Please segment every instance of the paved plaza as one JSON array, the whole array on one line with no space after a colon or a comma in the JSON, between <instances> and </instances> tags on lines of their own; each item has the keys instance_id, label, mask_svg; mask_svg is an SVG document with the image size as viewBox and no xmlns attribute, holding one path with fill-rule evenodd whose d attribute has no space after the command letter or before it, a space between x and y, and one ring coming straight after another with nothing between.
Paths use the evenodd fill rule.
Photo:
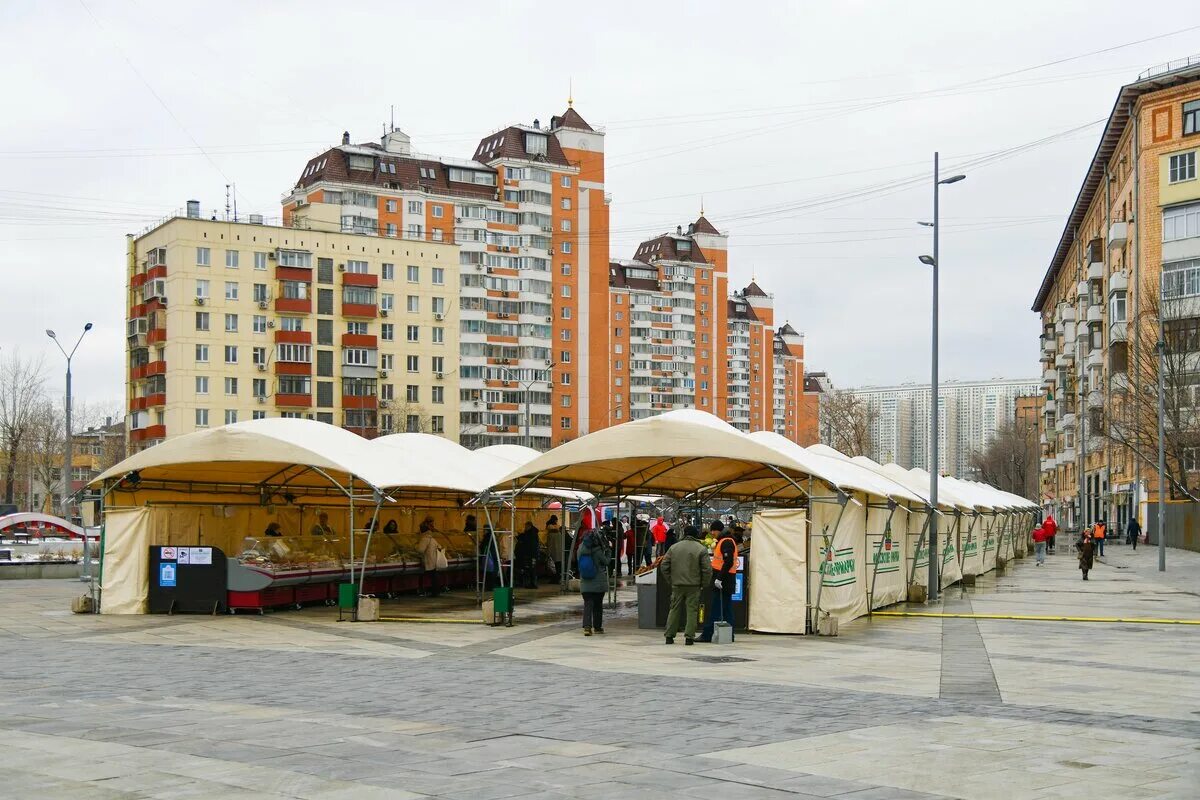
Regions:
<instances>
[{"instance_id":1,"label":"paved plaza","mask_svg":"<svg viewBox=\"0 0 1200 800\"><path fill-rule=\"evenodd\" d=\"M0 796L19 798L456 798L786 800L809 798L1194 798L1200 795L1200 626L881 616L844 625L838 638L741 635L733 646L666 647L659 632L638 630L632 609L619 609L605 636L586 637L561 612L579 602L540 601L537 620L504 629L457 623L339 623L328 608L235 617L117 617L72 615L67 606L81 584L63 581L4 581L0 591ZM910 610L980 615L1051 615L1200 620L1200 554L1170 551L1170 572L1159 574L1155 550L1117 546L1084 584L1071 557L1060 552L1039 569L1030 558L968 590L953 587L939 605Z\"/></svg>"}]
</instances>

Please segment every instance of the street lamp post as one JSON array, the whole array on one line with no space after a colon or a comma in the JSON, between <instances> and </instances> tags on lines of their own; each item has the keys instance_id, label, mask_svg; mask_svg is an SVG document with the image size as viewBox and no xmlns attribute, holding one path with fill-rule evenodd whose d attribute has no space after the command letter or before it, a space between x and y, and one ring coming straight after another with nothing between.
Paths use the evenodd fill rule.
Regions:
<instances>
[{"instance_id":1,"label":"street lamp post","mask_svg":"<svg viewBox=\"0 0 1200 800\"><path fill-rule=\"evenodd\" d=\"M68 354L52 329L46 329L47 336L53 340L65 357L67 366L66 375L64 457L62 472L62 515L65 520L70 521L70 503L72 468L72 381L71 363L72 358L86 333L94 326L90 321L84 327L76 343ZM85 527L83 542L84 580L90 577L90 548Z\"/></svg>"},{"instance_id":2,"label":"street lamp post","mask_svg":"<svg viewBox=\"0 0 1200 800\"><path fill-rule=\"evenodd\" d=\"M515 380L514 382L523 387L524 413L524 437L526 445L532 449L532 441L530 429L530 414L529 391L533 385L549 378L534 378L526 382ZM557 364L554 361L546 366L544 371L548 373ZM503 372L511 376L513 372L507 368L502 368Z\"/></svg>"},{"instance_id":3,"label":"street lamp post","mask_svg":"<svg viewBox=\"0 0 1200 800\"><path fill-rule=\"evenodd\" d=\"M930 434L930 530L927 597L930 602L936 600L940 592L939 572L940 564L937 547L937 522L939 463L938 434L939 389L938 370L939 346L939 226L940 218L939 201L940 185L962 181L966 175L959 174L943 179L939 175L939 153L935 151L933 177L933 223L922 223L933 229L933 256L922 255L918 260L932 268L932 318Z\"/></svg>"}]
</instances>

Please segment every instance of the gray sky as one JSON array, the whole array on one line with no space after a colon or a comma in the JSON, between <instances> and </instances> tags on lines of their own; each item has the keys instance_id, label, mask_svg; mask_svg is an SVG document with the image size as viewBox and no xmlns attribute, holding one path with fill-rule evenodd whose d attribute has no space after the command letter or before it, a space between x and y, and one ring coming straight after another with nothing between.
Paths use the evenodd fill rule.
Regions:
<instances>
[{"instance_id":1,"label":"gray sky","mask_svg":"<svg viewBox=\"0 0 1200 800\"><path fill-rule=\"evenodd\" d=\"M927 175L937 148L948 170L1106 118L1118 88L1149 66L1200 51L1200 29L1119 48L1200 22L1189 0L1159 2L1154 15L1134 15L1117 2L909 3L611 3L589 6L537 3L161 3L148 0L6 0L0 4L0 70L6 77L0 133L0 275L4 275L0 347L44 356L56 374L62 359L42 331L53 326L64 337L90 320L97 325L76 356L76 393L91 402L123 397L124 237L199 198L206 213L224 205L225 183L237 182L238 212L279 216L279 202L308 158L350 131L355 142L378 137L391 107L420 152L469 157L479 139L497 127L563 112L571 79L577 108L593 126L605 126L615 257L629 257L638 239L695 219L703 196L707 216L731 236L731 287L755 278L775 296L777 318L806 332L808 369L827 369L839 386L928 379L929 279L916 257L930 249L929 232L913 223L930 215L931 197ZM964 167L969 180L943 189L943 378L1036 377L1038 324L1029 307L1101 131L1098 123L1029 149Z\"/></svg>"}]
</instances>

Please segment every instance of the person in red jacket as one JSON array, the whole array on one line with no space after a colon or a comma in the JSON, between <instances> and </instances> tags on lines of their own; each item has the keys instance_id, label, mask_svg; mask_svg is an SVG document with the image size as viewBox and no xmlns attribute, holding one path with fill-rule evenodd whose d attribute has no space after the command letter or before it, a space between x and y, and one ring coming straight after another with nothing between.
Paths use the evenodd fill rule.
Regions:
<instances>
[{"instance_id":1,"label":"person in red jacket","mask_svg":"<svg viewBox=\"0 0 1200 800\"><path fill-rule=\"evenodd\" d=\"M1043 525L1047 533L1047 549L1049 553L1054 553L1056 540L1057 524L1052 514L1048 515Z\"/></svg>"},{"instance_id":2,"label":"person in red jacket","mask_svg":"<svg viewBox=\"0 0 1200 800\"><path fill-rule=\"evenodd\" d=\"M1048 532L1046 523L1035 528L1032 533L1032 537L1035 547L1035 552L1036 566L1040 566L1044 565L1048 540L1050 536Z\"/></svg>"}]
</instances>

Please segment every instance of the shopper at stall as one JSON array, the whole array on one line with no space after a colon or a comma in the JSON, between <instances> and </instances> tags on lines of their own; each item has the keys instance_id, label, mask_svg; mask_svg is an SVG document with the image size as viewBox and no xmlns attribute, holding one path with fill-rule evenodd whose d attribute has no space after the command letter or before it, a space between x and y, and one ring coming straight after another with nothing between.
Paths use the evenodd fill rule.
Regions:
<instances>
[{"instance_id":1,"label":"shopper at stall","mask_svg":"<svg viewBox=\"0 0 1200 800\"><path fill-rule=\"evenodd\" d=\"M532 521L527 521L522 531L517 537L515 548L517 583L521 588L532 589L538 589L536 564L539 548L539 531Z\"/></svg>"},{"instance_id":2,"label":"shopper at stall","mask_svg":"<svg viewBox=\"0 0 1200 800\"><path fill-rule=\"evenodd\" d=\"M269 523L264 533L264 536L271 537L279 537L283 535L280 523L275 521Z\"/></svg>"},{"instance_id":3,"label":"shopper at stall","mask_svg":"<svg viewBox=\"0 0 1200 800\"><path fill-rule=\"evenodd\" d=\"M387 522L382 530L386 534L398 534L398 524L396 520L392 519Z\"/></svg>"},{"instance_id":4,"label":"shopper at stall","mask_svg":"<svg viewBox=\"0 0 1200 800\"><path fill-rule=\"evenodd\" d=\"M733 595L735 594L738 569L739 549L742 540L741 529L733 528L729 536L721 536L715 544L711 558L712 578L705 618L700 642L710 643L713 638L716 621L721 620L733 625ZM713 522L714 531L721 522Z\"/></svg>"},{"instance_id":5,"label":"shopper at stall","mask_svg":"<svg viewBox=\"0 0 1200 800\"><path fill-rule=\"evenodd\" d=\"M318 516L318 522L312 526L310 534L315 537L331 537L335 536L335 531L329 526L329 516L327 512L321 511Z\"/></svg>"},{"instance_id":6,"label":"shopper at stall","mask_svg":"<svg viewBox=\"0 0 1200 800\"><path fill-rule=\"evenodd\" d=\"M637 564L636 543L636 531L628 516L623 518L624 536L624 551L628 573L630 577L634 576Z\"/></svg>"},{"instance_id":7,"label":"shopper at stall","mask_svg":"<svg viewBox=\"0 0 1200 800\"><path fill-rule=\"evenodd\" d=\"M551 515L546 525L546 545L549 559L555 566L555 574L561 576L562 572L565 549L564 532L559 523L557 515Z\"/></svg>"},{"instance_id":8,"label":"shopper at stall","mask_svg":"<svg viewBox=\"0 0 1200 800\"><path fill-rule=\"evenodd\" d=\"M709 585L712 578L712 570L708 549L701 543L699 530L695 526L687 525L684 531L685 538L669 549L659 568L671 589L670 608L665 635L665 644L673 644L676 634L682 625L684 629L686 646L694 644L697 624L701 588Z\"/></svg>"},{"instance_id":9,"label":"shopper at stall","mask_svg":"<svg viewBox=\"0 0 1200 800\"><path fill-rule=\"evenodd\" d=\"M610 547L599 532L592 530L583 535L577 554L577 563L579 571L580 589L584 604L582 626L584 636L590 636L594 633L603 634L603 608L604 596L609 587Z\"/></svg>"},{"instance_id":10,"label":"shopper at stall","mask_svg":"<svg viewBox=\"0 0 1200 800\"><path fill-rule=\"evenodd\" d=\"M668 528L663 517L659 516L650 528L651 533L655 549L655 556L660 557L664 555L666 551L666 543Z\"/></svg>"},{"instance_id":11,"label":"shopper at stall","mask_svg":"<svg viewBox=\"0 0 1200 800\"><path fill-rule=\"evenodd\" d=\"M427 516L420 526L420 534L417 545L422 561L422 572L420 576L419 591L420 596L434 596L449 591L442 583L440 573L442 566L446 561L443 551L435 536L436 530L432 518Z\"/></svg>"}]
</instances>

